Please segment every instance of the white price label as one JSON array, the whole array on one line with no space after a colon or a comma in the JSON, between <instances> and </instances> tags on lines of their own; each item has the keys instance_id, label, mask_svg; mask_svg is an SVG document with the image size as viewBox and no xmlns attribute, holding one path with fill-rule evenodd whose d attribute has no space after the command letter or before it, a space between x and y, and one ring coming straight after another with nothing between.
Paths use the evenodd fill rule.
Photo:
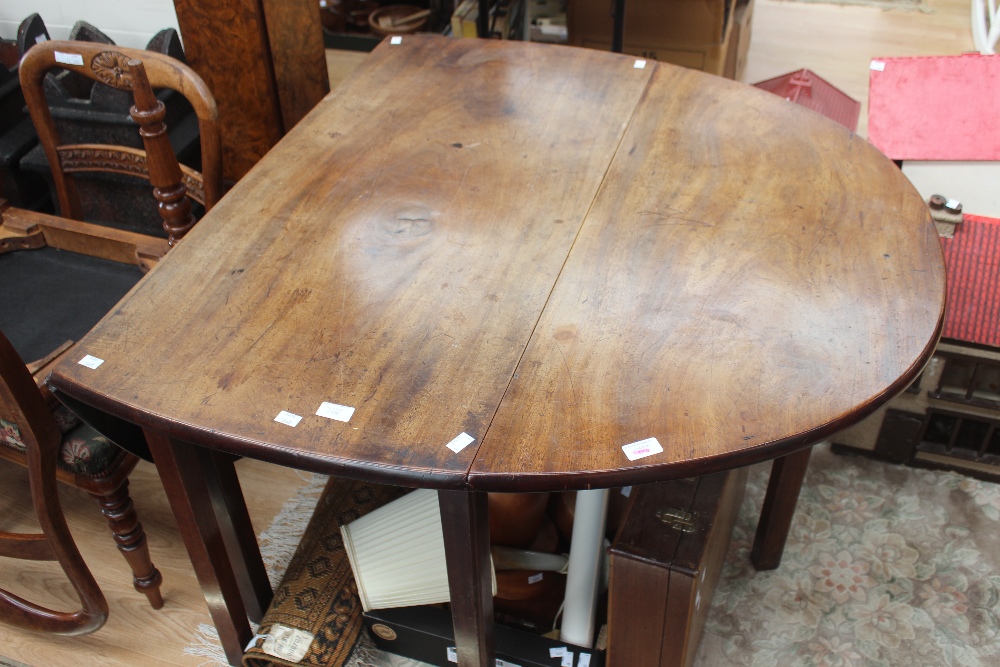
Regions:
<instances>
[{"instance_id":1,"label":"white price label","mask_svg":"<svg viewBox=\"0 0 1000 667\"><path fill-rule=\"evenodd\" d=\"M84 63L82 55L78 54L55 51L54 54L55 61L58 63L65 64L82 66Z\"/></svg>"},{"instance_id":2,"label":"white price label","mask_svg":"<svg viewBox=\"0 0 1000 667\"><path fill-rule=\"evenodd\" d=\"M590 667L591 659L591 654L582 652L579 654L578 667Z\"/></svg>"},{"instance_id":3,"label":"white price label","mask_svg":"<svg viewBox=\"0 0 1000 667\"><path fill-rule=\"evenodd\" d=\"M262 651L269 655L292 662L299 662L307 653L314 639L313 634L301 629L275 624L270 628L268 636L261 647Z\"/></svg>"},{"instance_id":4,"label":"white price label","mask_svg":"<svg viewBox=\"0 0 1000 667\"><path fill-rule=\"evenodd\" d=\"M646 67L647 61L643 59L637 59L634 63L633 67L636 69L643 69Z\"/></svg>"},{"instance_id":5,"label":"white price label","mask_svg":"<svg viewBox=\"0 0 1000 667\"><path fill-rule=\"evenodd\" d=\"M343 422L349 422L356 408L327 402L323 402L315 414L319 416Z\"/></svg>"},{"instance_id":6,"label":"white price label","mask_svg":"<svg viewBox=\"0 0 1000 667\"><path fill-rule=\"evenodd\" d=\"M446 445L448 449L452 450L453 452L458 453L470 444L475 441L475 438L463 432L458 436L456 437Z\"/></svg>"},{"instance_id":7,"label":"white price label","mask_svg":"<svg viewBox=\"0 0 1000 667\"><path fill-rule=\"evenodd\" d=\"M872 60L870 64L870 70L877 71L881 72L885 70L886 63L884 61L876 60Z\"/></svg>"},{"instance_id":8,"label":"white price label","mask_svg":"<svg viewBox=\"0 0 1000 667\"><path fill-rule=\"evenodd\" d=\"M105 362L101 359L88 354L84 357L77 363L91 369L96 369Z\"/></svg>"},{"instance_id":9,"label":"white price label","mask_svg":"<svg viewBox=\"0 0 1000 667\"><path fill-rule=\"evenodd\" d=\"M282 411L275 417L274 421L294 427L301 421L302 417L293 413Z\"/></svg>"},{"instance_id":10,"label":"white price label","mask_svg":"<svg viewBox=\"0 0 1000 667\"><path fill-rule=\"evenodd\" d=\"M628 459L633 461L663 452L663 448L654 436L654 438L650 438L623 446L622 448Z\"/></svg>"}]
</instances>

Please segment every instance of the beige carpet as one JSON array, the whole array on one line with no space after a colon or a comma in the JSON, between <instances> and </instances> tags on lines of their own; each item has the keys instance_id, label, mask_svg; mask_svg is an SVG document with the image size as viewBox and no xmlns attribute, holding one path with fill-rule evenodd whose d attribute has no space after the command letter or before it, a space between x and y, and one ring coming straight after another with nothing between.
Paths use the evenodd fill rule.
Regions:
<instances>
[{"instance_id":1,"label":"beige carpet","mask_svg":"<svg viewBox=\"0 0 1000 667\"><path fill-rule=\"evenodd\" d=\"M713 605L699 655L703 666L768 666L963 667L1000 665L1000 486L948 473L924 471L831 454L826 447L815 448L781 566L773 572L757 573L750 566L747 557L766 480L766 469L754 470Z\"/></svg>"},{"instance_id":2,"label":"beige carpet","mask_svg":"<svg viewBox=\"0 0 1000 667\"><path fill-rule=\"evenodd\" d=\"M915 470L861 459L835 456L823 445L815 450L780 569L759 574L750 567L747 556L767 479L767 466L755 466L695 665L702 667L989 667L1000 665L1000 486L948 473ZM269 567L278 573L294 551L293 522L302 526L323 484L318 480L292 499L261 539ZM411 667L420 664L378 652L364 636L347 665L351 667ZM221 650L210 640L211 628L204 628L200 640L188 651L221 661Z\"/></svg>"}]
</instances>

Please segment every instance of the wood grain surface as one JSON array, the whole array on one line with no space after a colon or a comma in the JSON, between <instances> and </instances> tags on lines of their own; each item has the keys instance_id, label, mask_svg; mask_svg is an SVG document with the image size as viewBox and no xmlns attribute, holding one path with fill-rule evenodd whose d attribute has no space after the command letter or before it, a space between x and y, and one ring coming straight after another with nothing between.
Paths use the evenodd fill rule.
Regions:
<instances>
[{"instance_id":1,"label":"wood grain surface","mask_svg":"<svg viewBox=\"0 0 1000 667\"><path fill-rule=\"evenodd\" d=\"M63 505L81 551L107 595L112 611L108 623L100 632L83 637L63 638L7 628L5 656L28 664L127 665L182 665L194 667L206 659L182 652L191 640L191 627L211 621L153 465L142 462L130 478L156 561L163 574L170 614L153 611L122 574L122 563L107 535L107 527L90 498L75 489L62 486ZM751 50L744 81L755 82L801 67L808 67L864 103L867 97L868 63L873 56L956 53L972 48L968 24L968 4L952 0L928 0L933 13L884 11L874 8L756 0ZM257 527L266 527L280 504L301 481L294 470L244 458L237 465L244 487L255 490L247 499ZM24 495L10 477L24 474L21 468L0 469L0 482L8 491L3 496L8 517L24 515L25 527L32 527L33 516L21 501L18 512L9 511ZM23 563L25 573L19 579L34 594L51 596L58 584L56 575L38 567L47 564ZM354 65L368 56L340 52L332 59ZM135 628L156 623L156 632L146 634L142 643L135 642ZM73 598L67 583L64 592L54 603ZM345 76L338 67L334 84Z\"/></svg>"},{"instance_id":2,"label":"wood grain surface","mask_svg":"<svg viewBox=\"0 0 1000 667\"><path fill-rule=\"evenodd\" d=\"M659 64L469 475L471 487L492 490L609 486L708 473L789 453L857 421L908 384L921 369L937 340L943 307L943 259L925 205L898 169L866 142L818 114L804 112L779 97L692 71ZM655 437L664 452L629 462L622 446Z\"/></svg>"},{"instance_id":3,"label":"wood grain surface","mask_svg":"<svg viewBox=\"0 0 1000 667\"><path fill-rule=\"evenodd\" d=\"M52 382L98 407L185 440L295 466L417 485L460 487L603 178L651 72L633 68L633 59L584 50L407 36L399 46L386 43L252 170L171 254L178 259L150 273L146 280L84 340L80 349L106 361L96 372L71 362L57 369ZM349 424L314 416L323 401L357 408ZM464 431L477 441L457 454L445 446ZM273 421L282 410L304 417L295 428Z\"/></svg>"},{"instance_id":4,"label":"wood grain surface","mask_svg":"<svg viewBox=\"0 0 1000 667\"><path fill-rule=\"evenodd\" d=\"M186 61L207 83L217 102L220 116L224 121L221 125L224 174L227 181L234 181L242 177L282 136L284 128L267 31L259 0L246 0L223 2L202 2L198 0L174 0L174 6L184 45Z\"/></svg>"},{"instance_id":5,"label":"wood grain surface","mask_svg":"<svg viewBox=\"0 0 1000 667\"><path fill-rule=\"evenodd\" d=\"M319 4L312 0L262 0L261 5L266 21L267 33L284 131L288 131L318 103L330 90L330 81L328 77Z\"/></svg>"},{"instance_id":6,"label":"wood grain surface","mask_svg":"<svg viewBox=\"0 0 1000 667\"><path fill-rule=\"evenodd\" d=\"M57 367L51 381L74 397L177 438L297 467L421 486L511 491L612 485L699 474L787 454L861 418L907 384L928 357L937 336L943 305L943 263L926 208L896 168L860 138L775 96L714 77L652 62L639 70L627 56L549 46L407 36L399 46L385 43L261 162L79 347L106 362L96 371L69 362ZM630 463L620 447L655 436L665 452ZM324 400L358 409L348 424L313 415ZM477 440L457 454L444 446L463 431ZM282 409L303 416L295 428L273 421Z\"/></svg>"}]
</instances>

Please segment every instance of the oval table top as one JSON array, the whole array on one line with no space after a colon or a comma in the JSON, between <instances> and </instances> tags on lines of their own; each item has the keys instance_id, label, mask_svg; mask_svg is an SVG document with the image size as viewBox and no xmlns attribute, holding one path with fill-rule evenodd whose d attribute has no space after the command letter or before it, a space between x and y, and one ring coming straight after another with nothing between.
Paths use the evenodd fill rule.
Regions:
<instances>
[{"instance_id":1,"label":"oval table top","mask_svg":"<svg viewBox=\"0 0 1000 667\"><path fill-rule=\"evenodd\" d=\"M309 470L414 486L512 491L605 487L708 473L789 454L860 420L908 385L929 358L940 331L944 300L943 258L926 206L897 167L864 140L829 120L756 88L681 68L598 51L525 43L405 35L399 44L384 41L353 75L300 122L77 347L78 354L57 367L49 380L57 389L106 412L192 443ZM85 354L104 361L94 369L76 362Z\"/></svg>"}]
</instances>

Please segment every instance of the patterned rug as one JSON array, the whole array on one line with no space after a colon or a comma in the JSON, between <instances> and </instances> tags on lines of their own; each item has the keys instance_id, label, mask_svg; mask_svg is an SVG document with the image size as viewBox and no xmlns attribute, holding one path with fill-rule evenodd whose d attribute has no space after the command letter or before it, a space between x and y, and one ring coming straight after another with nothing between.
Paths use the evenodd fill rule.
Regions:
<instances>
[{"instance_id":1,"label":"patterned rug","mask_svg":"<svg viewBox=\"0 0 1000 667\"><path fill-rule=\"evenodd\" d=\"M949 473L925 471L832 454L827 447L815 448L781 566L776 571L756 573L747 558L766 481L767 469L754 469L699 653L701 666L719 666L914 667L935 666L988 667L1000 664L1000 486Z\"/></svg>"},{"instance_id":2,"label":"patterned rug","mask_svg":"<svg viewBox=\"0 0 1000 667\"><path fill-rule=\"evenodd\" d=\"M748 555L767 480L768 466L755 466L751 471L747 491L695 664L701 667L988 667L1000 665L1000 486L954 474L916 470L867 460L833 455L825 445L815 448L780 569L757 574L749 564ZM260 540L273 581L278 581L324 485L324 478L318 477L287 504ZM382 653L362 634L347 667L416 667L422 664ZM185 652L206 657L205 665L225 664L212 627L202 626L196 643Z\"/></svg>"}]
</instances>

